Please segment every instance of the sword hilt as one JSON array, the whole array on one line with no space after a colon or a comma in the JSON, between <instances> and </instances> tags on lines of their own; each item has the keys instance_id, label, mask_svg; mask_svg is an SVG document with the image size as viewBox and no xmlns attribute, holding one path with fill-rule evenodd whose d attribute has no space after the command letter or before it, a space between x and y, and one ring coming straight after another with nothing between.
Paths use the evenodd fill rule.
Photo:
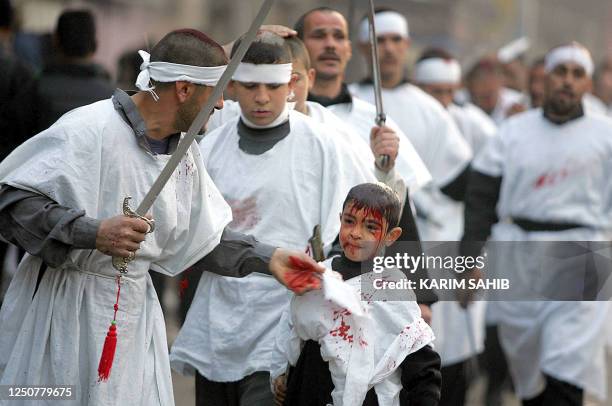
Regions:
<instances>
[{"instance_id":1,"label":"sword hilt","mask_svg":"<svg viewBox=\"0 0 612 406\"><path fill-rule=\"evenodd\" d=\"M388 167L390 160L390 159L389 155L380 155L376 157L376 164L378 168L384 171ZM378 127L383 127L386 123L386 114L383 112L379 112L376 117L375 122Z\"/></svg>"},{"instance_id":2,"label":"sword hilt","mask_svg":"<svg viewBox=\"0 0 612 406\"><path fill-rule=\"evenodd\" d=\"M154 220L145 217L140 215L130 208L129 203L132 197L128 196L129 197L124 198L122 208L124 216L134 218L138 218L144 221L148 224L149 228L148 233L152 233L155 228L155 224ZM133 251L129 257L112 257L112 263L115 268L122 274L128 273L128 264L135 259L135 254Z\"/></svg>"},{"instance_id":3,"label":"sword hilt","mask_svg":"<svg viewBox=\"0 0 612 406\"><path fill-rule=\"evenodd\" d=\"M309 240L309 243L312 249L312 256L315 261L320 262L325 260L325 256L321 234L321 229L320 225L316 225L313 230L313 234Z\"/></svg>"}]
</instances>

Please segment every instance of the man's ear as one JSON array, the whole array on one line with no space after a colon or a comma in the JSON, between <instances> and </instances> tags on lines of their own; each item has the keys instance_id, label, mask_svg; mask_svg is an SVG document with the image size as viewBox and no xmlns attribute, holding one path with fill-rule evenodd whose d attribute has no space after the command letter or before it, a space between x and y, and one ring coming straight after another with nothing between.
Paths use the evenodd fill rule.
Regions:
<instances>
[{"instance_id":1,"label":"man's ear","mask_svg":"<svg viewBox=\"0 0 612 406\"><path fill-rule=\"evenodd\" d=\"M314 68L310 68L307 72L308 84L308 91L310 92L312 89L315 83L316 74L316 70Z\"/></svg>"},{"instance_id":2,"label":"man's ear","mask_svg":"<svg viewBox=\"0 0 612 406\"><path fill-rule=\"evenodd\" d=\"M389 246L395 242L400 236L403 230L399 227L395 227L388 232L386 237L385 240L385 246Z\"/></svg>"},{"instance_id":3,"label":"man's ear","mask_svg":"<svg viewBox=\"0 0 612 406\"><path fill-rule=\"evenodd\" d=\"M191 97L195 91L195 85L189 82L183 81L176 81L175 84L175 90L177 98L179 103L183 103Z\"/></svg>"}]
</instances>

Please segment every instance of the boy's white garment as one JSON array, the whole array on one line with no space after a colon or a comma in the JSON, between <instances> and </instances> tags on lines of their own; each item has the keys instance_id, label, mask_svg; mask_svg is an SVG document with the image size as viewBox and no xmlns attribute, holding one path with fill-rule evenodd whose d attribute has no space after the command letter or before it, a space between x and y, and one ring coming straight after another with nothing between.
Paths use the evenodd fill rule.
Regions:
<instances>
[{"instance_id":1,"label":"boy's white garment","mask_svg":"<svg viewBox=\"0 0 612 406\"><path fill-rule=\"evenodd\" d=\"M438 101L415 86L410 84L403 84L392 89L382 89L384 107L387 113L387 119L392 118L411 143L431 175L436 186L444 186L454 179L465 169L472 157L469 147L463 138L449 114ZM370 103L374 103L374 93L372 84L355 83L349 86L350 92L357 97ZM400 151L404 139L400 143Z\"/></svg>"},{"instance_id":2,"label":"boy's white garment","mask_svg":"<svg viewBox=\"0 0 612 406\"><path fill-rule=\"evenodd\" d=\"M588 114L562 125L555 124L545 119L541 109L534 109L508 119L500 129L499 136L486 146L473 163L475 170L493 177L503 176L497 210L500 222L493 226L491 241L609 241L612 235L612 184L609 179L612 168L612 121L604 117ZM536 396L543 386L542 371L556 378L576 385L603 399L605 394L604 342L608 302L498 302L501 341L507 351L517 393L524 398ZM532 252L525 252L523 243L513 250L507 248L488 265L494 271L511 275L513 290L529 292L550 286L566 273L570 275L573 270L560 261L554 267L543 269L538 260L550 255L534 243ZM513 217L552 222L570 222L586 226L558 232L527 232L509 221Z\"/></svg>"},{"instance_id":3,"label":"boy's white garment","mask_svg":"<svg viewBox=\"0 0 612 406\"><path fill-rule=\"evenodd\" d=\"M285 372L286 363L295 365L300 355L302 341L313 340L319 342L323 361L328 362L334 387L332 395L335 406L361 406L368 391L374 386L380 406L399 406L399 393L402 387L400 379L402 373L398 368L407 356L429 344L434 340L433 332L421 317L419 308L408 290L405 301L385 301L385 292L378 291L367 301L361 301L364 316L357 316L325 299L322 289L293 297L290 309L283 316L276 341L277 358L271 368L272 379ZM363 283L370 284L382 275L370 272L344 282L352 289L356 298L361 298L362 278L367 278ZM399 271L388 271L384 272L385 280L403 280L406 276ZM321 263L330 269L333 257Z\"/></svg>"},{"instance_id":4,"label":"boy's white garment","mask_svg":"<svg viewBox=\"0 0 612 406\"><path fill-rule=\"evenodd\" d=\"M350 286L344 282L341 275L335 272L327 270L327 272L324 272L321 278L321 287L324 299L333 303L333 304L346 310L354 316L358 318L363 317L367 317L363 312L361 303L361 299Z\"/></svg>"},{"instance_id":5,"label":"boy's white garment","mask_svg":"<svg viewBox=\"0 0 612 406\"><path fill-rule=\"evenodd\" d=\"M204 138L200 145L207 169L216 185L233 209L234 219L229 225L231 229L253 235L262 242L276 246L304 251L315 225L320 224L323 242L326 250L331 246L339 231L339 214L349 189L359 183L375 181L370 170L362 167L353 159L353 155L343 153L344 146L320 124L298 112L291 111L289 122L291 132L267 151L259 155L249 154L239 149L238 118L231 120ZM270 363L269 358L274 345L275 330L283 310L288 305L290 293L270 276L255 274L242 278L221 277L205 272L201 279L185 323L172 348L171 359L173 368L182 373L193 373L195 368L208 379L219 382L236 381L256 371L267 371Z\"/></svg>"},{"instance_id":6,"label":"boy's white garment","mask_svg":"<svg viewBox=\"0 0 612 406\"><path fill-rule=\"evenodd\" d=\"M350 131L348 126L344 123L332 112L318 103L307 100L308 112L307 116L323 125L328 129L325 133L340 139L342 143L349 147L348 150L354 152L356 158L365 169L370 169L373 171L375 167L374 157L371 151L369 144L356 134ZM228 99L224 103L224 108L220 110L216 110L207 126L207 134L229 121L241 115L239 103Z\"/></svg>"},{"instance_id":7,"label":"boy's white garment","mask_svg":"<svg viewBox=\"0 0 612 406\"><path fill-rule=\"evenodd\" d=\"M344 122L329 109L316 102L307 101L308 116L322 124L328 129L327 133L345 143L344 153L351 152L362 167L372 170L377 179L391 187L398 195L402 201L402 206L406 194L403 179L407 178L412 179L411 169L407 169L407 160L398 158L398 165L402 167L403 178L396 166L387 174L375 168L375 160L368 139L364 139L350 124ZM207 127L207 134L231 119L240 115L240 108L238 103L227 99L222 110L216 110ZM417 155L410 164L417 170L427 171ZM429 175L423 174L421 177L429 179Z\"/></svg>"},{"instance_id":8,"label":"boy's white garment","mask_svg":"<svg viewBox=\"0 0 612 406\"><path fill-rule=\"evenodd\" d=\"M394 120L390 115L387 115L386 125L395 131L400 140L400 145L397 158L395 164L395 169L402 178L410 191L416 191L432 180L432 176L423 159L413 145L414 144L411 140ZM375 126L376 110L375 106L363 100L357 98L353 98L351 103L332 104L326 108L330 110L344 123L348 126L369 145L371 128Z\"/></svg>"},{"instance_id":9,"label":"boy's white garment","mask_svg":"<svg viewBox=\"0 0 612 406\"><path fill-rule=\"evenodd\" d=\"M0 369L4 369L1 381L2 385L76 385L77 404L114 405L174 405L163 315L149 275L150 268L173 276L202 258L218 244L222 231L231 218L230 209L207 174L197 145L193 144L152 207L152 215L156 222L156 230L147 236L123 279L117 315L117 347L110 379L98 384L97 368L107 331L112 319L117 287L115 278L118 273L112 266L110 257L96 250L74 249L62 267L47 269L34 296L41 259L27 255L22 261L7 293L0 315ZM65 206L86 211L87 216L100 219L121 215L123 198L132 195L134 206L142 200L170 157L166 155L152 155L140 147L132 129L114 108L110 99L71 111L47 130L28 140L0 164L0 182L44 195Z\"/></svg>"}]
</instances>

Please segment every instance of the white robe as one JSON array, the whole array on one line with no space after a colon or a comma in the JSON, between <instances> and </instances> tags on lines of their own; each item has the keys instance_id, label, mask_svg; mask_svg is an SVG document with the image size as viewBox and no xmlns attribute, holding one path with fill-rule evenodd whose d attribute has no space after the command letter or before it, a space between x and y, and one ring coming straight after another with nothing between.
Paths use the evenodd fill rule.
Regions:
<instances>
[{"instance_id":1,"label":"white robe","mask_svg":"<svg viewBox=\"0 0 612 406\"><path fill-rule=\"evenodd\" d=\"M372 170L378 180L385 183L394 188L403 199L405 192L401 185L399 185L398 179L401 180L394 170L386 174L376 169L373 154L368 143L356 133L350 130L353 129L344 122L330 110L315 102L307 101L308 111L308 116L323 125L329 130L326 133L339 139L339 142L345 144L344 152L353 154L353 158L361 164L363 168ZM234 118L240 116L240 104L231 100L226 100L222 110L217 110L209 122L207 128L207 134Z\"/></svg>"},{"instance_id":2,"label":"white robe","mask_svg":"<svg viewBox=\"0 0 612 406\"><path fill-rule=\"evenodd\" d=\"M47 269L33 299L41 259L27 255L22 261L9 289L0 313L0 367L3 371L1 385L76 385L77 403L83 405L174 405L163 315L148 270L152 269L171 275L177 274L199 260L218 244L223 228L231 219L231 212L204 169L199 149L194 142L151 209L157 228L144 241L122 282L117 319L117 347L109 381L98 383L97 369L106 334L112 319L116 293L116 271L111 264L111 258L96 250L74 249L61 267ZM140 148L133 131L114 108L111 99L70 111L47 130L31 139L14 151L0 166L0 182L44 195L67 207L84 210L88 216L102 219L120 215L123 197L132 196L135 204L140 202L168 160L169 155L153 155Z\"/></svg>"},{"instance_id":3,"label":"white robe","mask_svg":"<svg viewBox=\"0 0 612 406\"><path fill-rule=\"evenodd\" d=\"M417 152L411 141L404 132L391 117L387 116L387 126L393 129L400 139L400 145L397 158L395 164L395 169L402 178L405 184L411 192L419 189L431 181L432 178L430 172ZM371 128L375 125L376 110L374 105L357 98L353 98L353 103L344 103L331 105L327 107L330 110L337 116L369 145Z\"/></svg>"},{"instance_id":4,"label":"white robe","mask_svg":"<svg viewBox=\"0 0 612 406\"><path fill-rule=\"evenodd\" d=\"M328 362L334 388L332 395L335 406L361 406L368 390L374 387L380 406L399 406L399 393L402 387L400 365L407 356L429 344L434 340L433 332L421 317L420 309L407 290L405 300L397 301L387 301L384 291L378 291L367 301L360 301L364 316L357 316L325 299L323 290L309 292L301 296L294 296L290 307L283 316L276 341L276 350L285 363L295 365L300 355L302 341L313 340L320 343L322 360ZM357 298L361 299L362 278L367 279L362 283L371 286L371 281L381 276L371 272L345 281ZM384 280L395 281L406 278L402 272L386 270ZM283 372L277 365L272 366L273 376ZM333 257L321 263L329 269Z\"/></svg>"},{"instance_id":5,"label":"white robe","mask_svg":"<svg viewBox=\"0 0 612 406\"><path fill-rule=\"evenodd\" d=\"M452 119L439 102L415 86L408 84L404 84L392 89L383 89L383 105L389 118L393 119L411 143L433 178L434 185L443 186L459 175L472 158L469 148ZM353 84L348 88L355 96L370 103L374 101L373 85L368 84Z\"/></svg>"},{"instance_id":6,"label":"white robe","mask_svg":"<svg viewBox=\"0 0 612 406\"><path fill-rule=\"evenodd\" d=\"M451 301L439 301L432 305L432 328L437 338L436 343L436 349L440 355L443 366L448 366L465 360L483 351L484 347L484 328L485 302L480 300L471 304L466 311L455 302ZM463 233L463 222L464 204L453 200L436 189L427 188L428 195L424 196L420 192L419 202L427 207L431 216L435 216L436 224L423 218L416 218L420 233L423 241L459 241ZM447 109L461 130L461 134L468 143L472 151L478 151L495 135L497 130L495 125L487 115L474 105L468 103L461 106L452 103ZM429 270L434 273L440 270ZM456 255L458 252L448 253Z\"/></svg>"},{"instance_id":7,"label":"white robe","mask_svg":"<svg viewBox=\"0 0 612 406\"><path fill-rule=\"evenodd\" d=\"M211 115L206 127L206 134L208 134L225 123L234 118L240 116L240 106L238 102L231 100L224 100L224 107L219 110L214 110L213 114Z\"/></svg>"},{"instance_id":8,"label":"white robe","mask_svg":"<svg viewBox=\"0 0 612 406\"><path fill-rule=\"evenodd\" d=\"M489 115L489 116L497 126L500 126L504 120L508 118L508 112L514 104L521 104L528 108L529 104L528 97L522 93L510 88L502 87L500 92L498 101L493 111ZM461 103L466 103L471 101L470 95L467 89L460 89L456 94L455 100Z\"/></svg>"},{"instance_id":9,"label":"white robe","mask_svg":"<svg viewBox=\"0 0 612 406\"><path fill-rule=\"evenodd\" d=\"M609 107L605 105L603 101L596 96L591 93L585 93L582 100L584 109L588 112L592 114L598 114L608 116L610 116L612 112L611 112Z\"/></svg>"},{"instance_id":10,"label":"white robe","mask_svg":"<svg viewBox=\"0 0 612 406\"><path fill-rule=\"evenodd\" d=\"M497 209L500 221L493 227L491 241L609 241L612 234L612 186L608 178L612 172L612 121L604 117L586 115L560 126L547 121L543 116L541 109L534 109L507 120L500 129L499 136L486 146L473 163L475 169L487 175L503 177ZM544 382L540 371L583 388L603 400L606 392L603 352L608 302L495 302L499 319L500 337L507 354L517 393L521 398L531 398L543 389ZM537 251L538 245L533 244L533 252L526 253L523 245L514 250L507 249L502 256L491 257L488 267L494 274L511 276L512 289L530 291L534 286L534 274L553 279L572 269L565 269L561 266L540 270L536 258L543 258L547 254ZM539 221L583 223L586 227L557 232L527 232L506 220L512 217L521 217Z\"/></svg>"},{"instance_id":11,"label":"white robe","mask_svg":"<svg viewBox=\"0 0 612 406\"><path fill-rule=\"evenodd\" d=\"M231 120L204 138L200 146L211 177L234 211L234 221L229 225L231 229L251 234L261 241L272 245L304 251L315 225L321 224L322 238L326 250L330 247L339 230L339 215L348 190L356 184L375 180L370 171L359 166L350 154L342 153L343 144L317 122L293 110L290 114L291 133L262 155L249 155L238 147L237 118ZM192 374L196 368L201 375L218 382L236 381L257 371L268 371L276 329L283 309L289 303L290 293L270 276L253 274L241 279L222 277L204 272L185 322L172 348L171 355L172 368L184 374Z\"/></svg>"},{"instance_id":12,"label":"white robe","mask_svg":"<svg viewBox=\"0 0 612 406\"><path fill-rule=\"evenodd\" d=\"M467 103L463 105L452 104L448 106L448 111L455 121L462 135L472 149L473 156L476 156L482 148L497 132L497 128L495 124L487 114L478 107L471 103Z\"/></svg>"},{"instance_id":13,"label":"white robe","mask_svg":"<svg viewBox=\"0 0 612 406\"><path fill-rule=\"evenodd\" d=\"M355 153L355 157L361 164L365 168L371 168L377 179L389 186L395 191L400 199L403 208L406 196L406 186L399 172L395 167L386 174L375 167L375 158L370 147L363 138L353 131L351 126L344 122L335 114L329 109L316 102L307 101L308 115L316 121L322 124L333 132L334 136L341 138L351 149Z\"/></svg>"},{"instance_id":14,"label":"white robe","mask_svg":"<svg viewBox=\"0 0 612 406\"><path fill-rule=\"evenodd\" d=\"M354 132L351 131L351 127L344 122L329 109L316 102L308 101L306 103L308 110L308 116L320 123L332 131L335 136L342 138L344 142L351 146L359 160L363 162L365 167L375 170L375 160L369 144L364 139Z\"/></svg>"},{"instance_id":15,"label":"white robe","mask_svg":"<svg viewBox=\"0 0 612 406\"><path fill-rule=\"evenodd\" d=\"M426 210L426 215L417 218L422 241L456 241L460 239L463 233L463 204L452 199L445 195L433 185L429 185L422 190L416 193L414 197L423 214ZM448 107L448 111L460 130L461 137L463 137L468 147L472 151L470 155L475 155L497 132L497 128L484 112L472 104L468 103L462 106L452 104Z\"/></svg>"},{"instance_id":16,"label":"white robe","mask_svg":"<svg viewBox=\"0 0 612 406\"><path fill-rule=\"evenodd\" d=\"M490 116L495 123L499 126L505 120L509 117L509 112L513 105L518 104L526 105L526 96L516 90L504 87L500 91L499 99L494 109L491 113Z\"/></svg>"}]
</instances>

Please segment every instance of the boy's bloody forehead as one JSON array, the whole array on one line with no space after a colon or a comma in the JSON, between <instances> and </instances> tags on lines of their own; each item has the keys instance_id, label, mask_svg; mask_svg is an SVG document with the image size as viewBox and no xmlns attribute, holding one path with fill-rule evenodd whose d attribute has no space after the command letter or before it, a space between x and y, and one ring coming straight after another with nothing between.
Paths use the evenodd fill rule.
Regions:
<instances>
[{"instance_id":1,"label":"boy's bloody forehead","mask_svg":"<svg viewBox=\"0 0 612 406\"><path fill-rule=\"evenodd\" d=\"M362 202L354 200L349 202L347 207L352 215L358 212L363 211L366 217L371 216L382 224L383 223L384 213L380 209L367 206Z\"/></svg>"}]
</instances>

